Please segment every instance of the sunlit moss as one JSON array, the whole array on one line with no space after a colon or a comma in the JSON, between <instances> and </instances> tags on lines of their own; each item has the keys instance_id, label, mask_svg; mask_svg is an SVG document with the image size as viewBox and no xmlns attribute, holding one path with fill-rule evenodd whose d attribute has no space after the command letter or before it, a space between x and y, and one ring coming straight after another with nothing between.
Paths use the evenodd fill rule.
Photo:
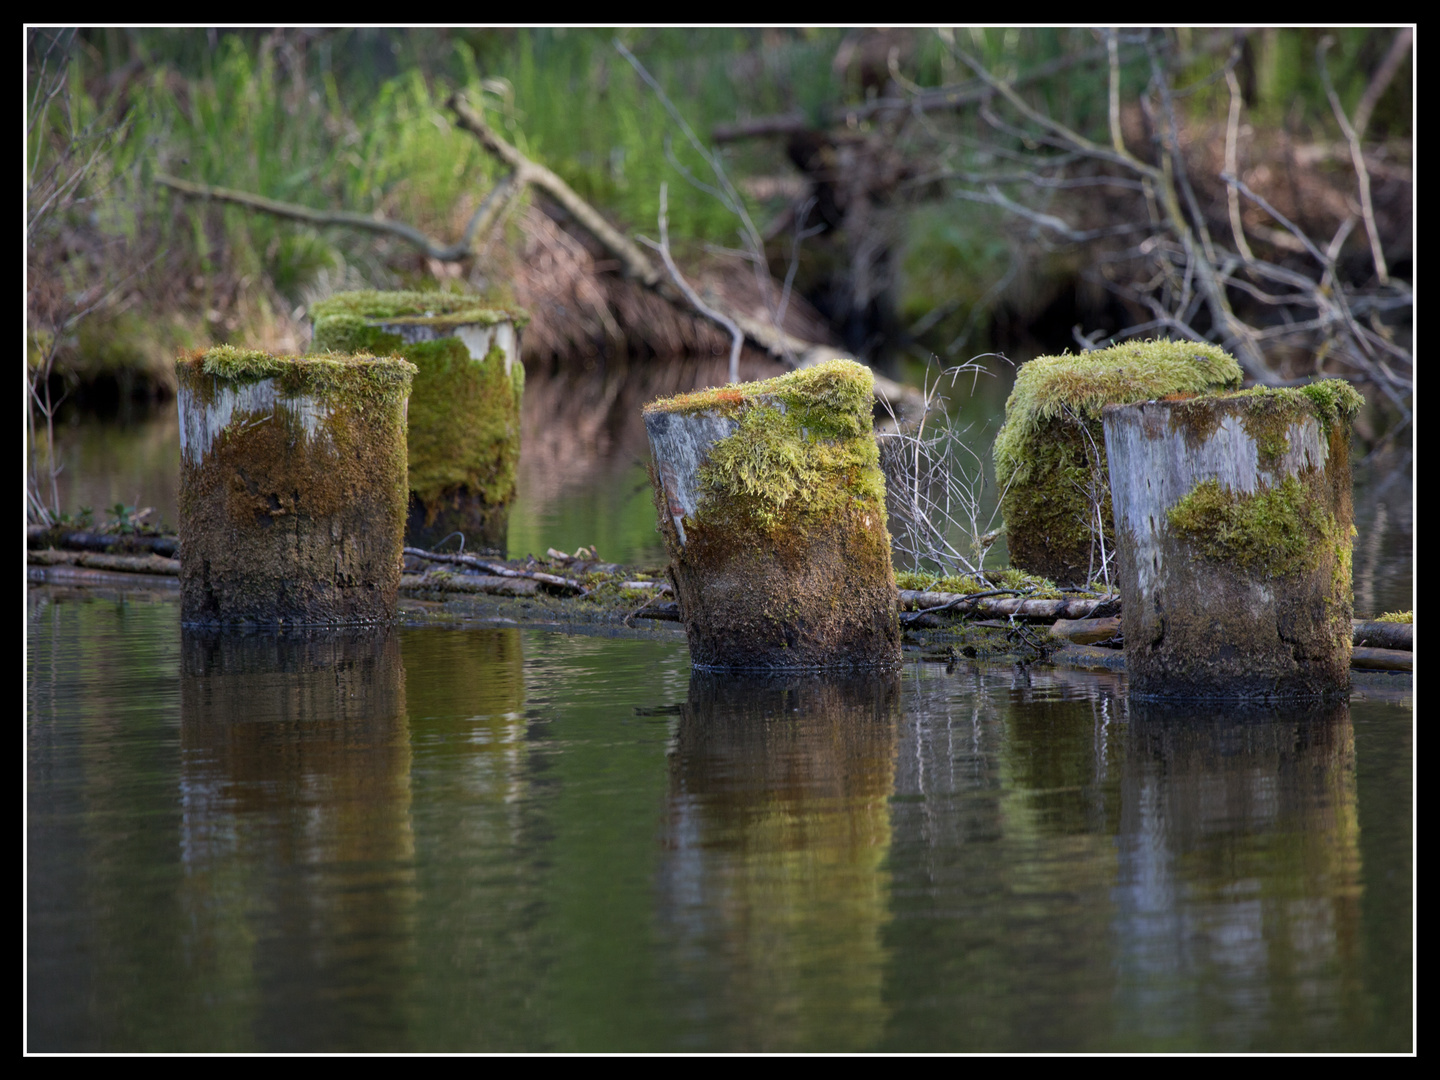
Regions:
<instances>
[{"instance_id":1,"label":"sunlit moss","mask_svg":"<svg viewBox=\"0 0 1440 1080\"><path fill-rule=\"evenodd\" d=\"M1328 546L1337 539L1338 523L1309 485L1291 475L1272 488L1263 485L1251 493L1236 492L1211 479L1198 484L1167 512L1168 520L1178 533L1192 540L1206 558L1234 564L1271 576L1284 576L1315 569L1323 559ZM1343 547L1349 551L1348 537Z\"/></svg>"},{"instance_id":2,"label":"sunlit moss","mask_svg":"<svg viewBox=\"0 0 1440 1080\"><path fill-rule=\"evenodd\" d=\"M311 307L310 314L313 320L338 316L349 316L397 323L437 325L493 325L508 321L520 329L530 320L528 314L520 309L491 303L487 298L472 294L431 291L397 291L359 290L335 294Z\"/></svg>"},{"instance_id":3,"label":"sunlit moss","mask_svg":"<svg viewBox=\"0 0 1440 1080\"><path fill-rule=\"evenodd\" d=\"M193 375L211 376L226 383L239 384L275 379L283 393L292 396L305 394L329 401L341 396L360 402L391 403L405 400L417 369L414 365L398 357L378 357L367 354L333 354L321 357L280 355L223 345L182 355L177 361L177 374L188 381L195 391L204 394L205 388Z\"/></svg>"},{"instance_id":4,"label":"sunlit moss","mask_svg":"<svg viewBox=\"0 0 1440 1080\"><path fill-rule=\"evenodd\" d=\"M1413 610L1396 612L1389 612L1381 615L1374 621L1383 622L1409 624L1414 624L1414 618Z\"/></svg>"},{"instance_id":5,"label":"sunlit moss","mask_svg":"<svg viewBox=\"0 0 1440 1080\"><path fill-rule=\"evenodd\" d=\"M1095 523L1094 502L1099 501L1106 545L1113 550L1113 524L1101 412L1104 405L1238 389L1243 376L1237 362L1217 346L1197 342L1160 340L1127 343L1086 353L1039 357L1020 368L993 451L1011 559L1018 566L1061 580L1077 580L1086 574Z\"/></svg>"}]
</instances>

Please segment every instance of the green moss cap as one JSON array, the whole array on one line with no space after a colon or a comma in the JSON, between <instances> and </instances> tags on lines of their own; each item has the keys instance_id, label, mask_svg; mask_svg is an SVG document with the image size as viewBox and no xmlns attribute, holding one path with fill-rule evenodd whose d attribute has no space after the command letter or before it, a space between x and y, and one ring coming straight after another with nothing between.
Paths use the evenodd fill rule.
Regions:
<instances>
[{"instance_id":1,"label":"green moss cap","mask_svg":"<svg viewBox=\"0 0 1440 1080\"><path fill-rule=\"evenodd\" d=\"M430 291L395 291L361 290L336 294L311 306L310 313L313 320L342 315L396 323L445 325L492 325L502 322L512 322L518 329L529 322L530 316L524 309L493 304L480 295Z\"/></svg>"},{"instance_id":2,"label":"green moss cap","mask_svg":"<svg viewBox=\"0 0 1440 1080\"><path fill-rule=\"evenodd\" d=\"M224 345L183 355L177 361L177 374L181 382L193 385L199 377L206 376L236 384L276 379L286 394L311 394L322 397L359 393L363 398L380 399L408 395L417 367L399 356L377 357L366 354L326 354L322 356L281 355Z\"/></svg>"},{"instance_id":3,"label":"green moss cap","mask_svg":"<svg viewBox=\"0 0 1440 1080\"><path fill-rule=\"evenodd\" d=\"M874 377L869 368L854 361L835 359L764 381L732 384L657 400L644 407L644 413L663 412L682 414L709 412L735 417L758 404L780 405L803 426L821 438L848 438L871 430L874 401Z\"/></svg>"}]
</instances>

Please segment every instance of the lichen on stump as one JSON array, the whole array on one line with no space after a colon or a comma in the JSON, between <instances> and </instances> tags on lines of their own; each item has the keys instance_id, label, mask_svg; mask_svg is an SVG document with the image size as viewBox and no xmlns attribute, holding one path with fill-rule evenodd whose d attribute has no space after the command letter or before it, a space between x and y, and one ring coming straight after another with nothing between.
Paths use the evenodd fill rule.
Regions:
<instances>
[{"instance_id":1,"label":"lichen on stump","mask_svg":"<svg viewBox=\"0 0 1440 1080\"><path fill-rule=\"evenodd\" d=\"M464 533L468 550L505 551L509 512L516 490L516 472L520 451L520 411L524 380L519 334L529 317L519 309L491 306L481 297L454 293L361 291L336 294L313 306L313 351L392 353L403 356L418 367L409 403L408 446L410 503L407 530L410 544L430 548L455 531Z\"/></svg>"},{"instance_id":2,"label":"lichen on stump","mask_svg":"<svg viewBox=\"0 0 1440 1080\"><path fill-rule=\"evenodd\" d=\"M1100 571L1094 504L1099 501L1106 553L1114 548L1113 523L1100 410L1107 404L1238 389L1243 375L1236 361L1217 346L1187 341L1160 340L1128 343L1080 354L1040 357L1020 366L993 451L1011 565L1063 584L1084 584Z\"/></svg>"},{"instance_id":3,"label":"lichen on stump","mask_svg":"<svg viewBox=\"0 0 1440 1080\"><path fill-rule=\"evenodd\" d=\"M177 363L181 458L180 514L182 622L189 625L330 626L383 623L395 617L406 501L405 408L415 367L399 357L348 356L296 357L220 347L182 357Z\"/></svg>"},{"instance_id":4,"label":"lichen on stump","mask_svg":"<svg viewBox=\"0 0 1440 1080\"><path fill-rule=\"evenodd\" d=\"M884 507L884 482L873 432L873 375L861 364L837 360L763 382L732 385L652 402L643 413L656 465L652 476L660 525L670 556L670 568L695 667L717 670L864 668L893 666L901 660L897 600Z\"/></svg>"},{"instance_id":5,"label":"lichen on stump","mask_svg":"<svg viewBox=\"0 0 1440 1080\"><path fill-rule=\"evenodd\" d=\"M1325 697L1348 689L1352 640L1351 546L1354 533L1349 458L1350 422L1362 399L1346 382L1329 380L1299 389L1256 389L1236 393L1105 407L1103 417L1118 540L1122 622L1130 692L1141 697L1275 699Z\"/></svg>"}]
</instances>

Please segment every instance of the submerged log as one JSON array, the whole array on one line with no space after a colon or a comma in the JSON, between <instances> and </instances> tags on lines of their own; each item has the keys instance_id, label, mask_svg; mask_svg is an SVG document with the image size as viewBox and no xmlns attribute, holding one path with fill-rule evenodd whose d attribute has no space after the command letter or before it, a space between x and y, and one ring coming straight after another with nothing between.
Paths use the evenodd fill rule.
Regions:
<instances>
[{"instance_id":1,"label":"submerged log","mask_svg":"<svg viewBox=\"0 0 1440 1080\"><path fill-rule=\"evenodd\" d=\"M388 622L396 612L405 509L404 410L415 367L399 357L280 357L222 346L178 361L181 465L180 508L182 623L188 625L343 625Z\"/></svg>"},{"instance_id":2,"label":"submerged log","mask_svg":"<svg viewBox=\"0 0 1440 1080\"><path fill-rule=\"evenodd\" d=\"M841 359L764 382L732 385L651 403L643 413L656 466L652 475L661 530L671 558L670 571L695 666L705 669L790 669L894 666L900 659L897 599L884 512L884 484L872 427L873 380L864 366Z\"/></svg>"},{"instance_id":3,"label":"submerged log","mask_svg":"<svg viewBox=\"0 0 1440 1080\"><path fill-rule=\"evenodd\" d=\"M337 294L314 306L312 351L401 355L418 368L408 404L407 439L409 502L406 542L429 549L456 532L464 535L468 549L505 554L510 510L515 496L524 372L520 359L520 332L529 318L524 312L490 306L479 296L448 293L357 291Z\"/></svg>"},{"instance_id":4,"label":"submerged log","mask_svg":"<svg viewBox=\"0 0 1440 1080\"><path fill-rule=\"evenodd\" d=\"M1353 531L1349 463L1350 417L1361 399L1346 383L1332 380L1301 389L1249 391L1226 395L1105 407L1103 414L1118 545L1126 662L1131 694L1142 697L1289 698L1333 695L1348 688L1352 639L1351 546Z\"/></svg>"}]
</instances>

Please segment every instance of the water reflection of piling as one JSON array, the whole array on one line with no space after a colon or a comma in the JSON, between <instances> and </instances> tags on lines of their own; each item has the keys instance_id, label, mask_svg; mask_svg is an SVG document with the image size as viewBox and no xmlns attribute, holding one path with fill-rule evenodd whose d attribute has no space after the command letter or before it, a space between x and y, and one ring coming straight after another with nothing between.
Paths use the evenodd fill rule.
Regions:
<instances>
[{"instance_id":1,"label":"water reflection of piling","mask_svg":"<svg viewBox=\"0 0 1440 1080\"><path fill-rule=\"evenodd\" d=\"M255 1044L284 1050L393 1049L405 1026L401 1007L413 963L415 889L405 677L398 640L392 631L250 634L187 631L182 638L181 719L183 828L181 842L192 927L187 933L194 954L214 966L212 985L235 999ZM358 984L352 972L367 972Z\"/></svg>"},{"instance_id":2,"label":"water reflection of piling","mask_svg":"<svg viewBox=\"0 0 1440 1080\"><path fill-rule=\"evenodd\" d=\"M890 841L889 808L899 701L898 675L888 673L858 678L803 676L745 678L695 672L673 743L664 883L682 949L716 953L693 967L696 972L726 970L729 984L720 992L737 1027L724 1035L726 1048L776 1051L820 1047L837 1050L872 1047L882 1033L887 1015L881 994L885 955L880 936L888 916L888 878L883 867ZM695 993L712 1000L718 992L708 985Z\"/></svg>"},{"instance_id":3,"label":"water reflection of piling","mask_svg":"<svg viewBox=\"0 0 1440 1080\"><path fill-rule=\"evenodd\" d=\"M1217 1024L1233 1029L1230 1044L1255 1050L1331 1047L1341 1018L1363 1011L1360 905L1361 883L1354 744L1348 702L1277 711L1260 708L1178 709L1132 701L1118 838L1119 882L1114 892L1119 1021L1139 1039L1167 1046ZM1305 1001L1273 1000L1270 987L1306 987Z\"/></svg>"}]
</instances>

